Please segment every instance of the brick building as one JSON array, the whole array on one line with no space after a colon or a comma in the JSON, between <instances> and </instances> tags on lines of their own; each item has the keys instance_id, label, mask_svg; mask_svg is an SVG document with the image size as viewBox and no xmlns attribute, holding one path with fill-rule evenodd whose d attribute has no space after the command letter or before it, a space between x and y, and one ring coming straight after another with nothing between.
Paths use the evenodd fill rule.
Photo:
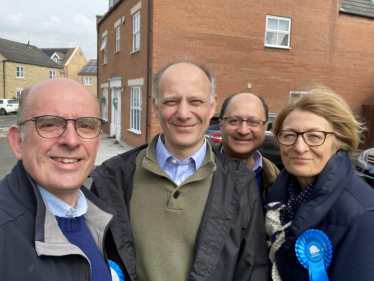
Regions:
<instances>
[{"instance_id":1,"label":"brick building","mask_svg":"<svg viewBox=\"0 0 374 281\"><path fill-rule=\"evenodd\" d=\"M61 77L61 66L60 66L51 60L39 49L35 46L12 41L0 38L0 98L11 99L17 99L23 89L30 87L45 79Z\"/></svg>"},{"instance_id":2,"label":"brick building","mask_svg":"<svg viewBox=\"0 0 374 281\"><path fill-rule=\"evenodd\" d=\"M69 78L75 80L80 83L82 83L81 77L78 73L84 68L87 63L87 61L79 45L78 47L72 48L40 48L43 52L55 62L63 67L62 77Z\"/></svg>"},{"instance_id":3,"label":"brick building","mask_svg":"<svg viewBox=\"0 0 374 281\"><path fill-rule=\"evenodd\" d=\"M97 60L90 59L88 62L82 69L78 74L80 78L79 79L80 83L82 83L96 98L97 96Z\"/></svg>"},{"instance_id":4,"label":"brick building","mask_svg":"<svg viewBox=\"0 0 374 281\"><path fill-rule=\"evenodd\" d=\"M370 0L320 0L303 2L288 0L277 1L273 0L260 1L244 0L171 1L167 0L110 0L107 13L97 18L98 44L98 97L105 96L106 102L103 106L104 117L110 121L105 125L104 130L133 145L141 145L161 130L159 122L154 116L151 106L152 89L151 78L155 71L178 56L190 56L203 63L212 70L217 79L217 93L220 99L218 111L224 99L231 94L246 91L261 95L266 99L270 112L277 113L290 96L300 94L316 84L322 84L330 87L345 98L355 112L359 115L362 104L374 104L374 3Z\"/></svg>"}]
</instances>

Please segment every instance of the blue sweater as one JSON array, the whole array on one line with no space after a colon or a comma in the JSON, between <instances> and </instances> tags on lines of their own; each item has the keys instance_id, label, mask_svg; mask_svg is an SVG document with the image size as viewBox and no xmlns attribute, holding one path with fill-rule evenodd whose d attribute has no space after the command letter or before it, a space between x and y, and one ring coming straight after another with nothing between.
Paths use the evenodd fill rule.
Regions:
<instances>
[{"instance_id":1,"label":"blue sweater","mask_svg":"<svg viewBox=\"0 0 374 281\"><path fill-rule=\"evenodd\" d=\"M112 280L108 267L101 255L98 248L93 239L91 234L88 229L82 216L73 218L65 218L56 216L57 221L60 228L63 233L70 243L80 248L90 261L91 265L91 271L92 281L108 281Z\"/></svg>"}]
</instances>

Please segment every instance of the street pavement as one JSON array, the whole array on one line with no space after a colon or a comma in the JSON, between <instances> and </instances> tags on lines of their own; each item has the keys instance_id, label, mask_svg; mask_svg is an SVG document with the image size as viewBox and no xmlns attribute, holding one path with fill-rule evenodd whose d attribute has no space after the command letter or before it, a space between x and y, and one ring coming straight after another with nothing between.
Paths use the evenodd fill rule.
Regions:
<instances>
[{"instance_id":1,"label":"street pavement","mask_svg":"<svg viewBox=\"0 0 374 281\"><path fill-rule=\"evenodd\" d=\"M15 157L6 137L7 132L10 126L16 123L17 114L9 114L7 115L0 115L0 179L2 179L11 172L11 170L17 162L16 156ZM133 148L129 145L122 141L118 141L103 132L102 141L96 157L95 166L99 165L106 160L112 157L125 152ZM355 163L360 154L363 150L356 150L351 157L352 165L354 169ZM88 188L91 184L91 180L89 179L84 183Z\"/></svg>"}]
</instances>

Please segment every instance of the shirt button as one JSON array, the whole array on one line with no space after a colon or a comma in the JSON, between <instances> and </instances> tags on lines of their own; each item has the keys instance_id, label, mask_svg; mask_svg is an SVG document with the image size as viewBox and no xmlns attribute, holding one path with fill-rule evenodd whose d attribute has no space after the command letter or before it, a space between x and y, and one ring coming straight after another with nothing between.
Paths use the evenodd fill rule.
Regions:
<instances>
[{"instance_id":1,"label":"shirt button","mask_svg":"<svg viewBox=\"0 0 374 281\"><path fill-rule=\"evenodd\" d=\"M179 197L180 193L179 191L176 191L173 195L174 198L177 199Z\"/></svg>"},{"instance_id":2,"label":"shirt button","mask_svg":"<svg viewBox=\"0 0 374 281\"><path fill-rule=\"evenodd\" d=\"M173 158L172 163L176 164L174 163L178 162L174 159Z\"/></svg>"}]
</instances>

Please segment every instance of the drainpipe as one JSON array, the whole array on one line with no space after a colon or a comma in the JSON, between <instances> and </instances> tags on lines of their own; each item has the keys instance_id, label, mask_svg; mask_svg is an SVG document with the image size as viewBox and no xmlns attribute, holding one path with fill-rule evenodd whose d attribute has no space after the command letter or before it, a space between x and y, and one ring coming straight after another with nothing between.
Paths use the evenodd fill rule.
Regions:
<instances>
[{"instance_id":1,"label":"drainpipe","mask_svg":"<svg viewBox=\"0 0 374 281\"><path fill-rule=\"evenodd\" d=\"M146 136L145 141L146 145L148 142L149 114L149 102L153 95L149 93L150 89L150 71L151 73L150 64L150 52L151 54L150 47L150 34L151 30L150 30L151 10L151 0L148 0L148 21L147 26L148 24L147 33L147 93L146 112Z\"/></svg>"},{"instance_id":2,"label":"drainpipe","mask_svg":"<svg viewBox=\"0 0 374 281\"><path fill-rule=\"evenodd\" d=\"M3 60L3 84L4 96L4 100L6 98L5 95L5 87L6 89L5 84L5 61L7 60Z\"/></svg>"}]
</instances>

